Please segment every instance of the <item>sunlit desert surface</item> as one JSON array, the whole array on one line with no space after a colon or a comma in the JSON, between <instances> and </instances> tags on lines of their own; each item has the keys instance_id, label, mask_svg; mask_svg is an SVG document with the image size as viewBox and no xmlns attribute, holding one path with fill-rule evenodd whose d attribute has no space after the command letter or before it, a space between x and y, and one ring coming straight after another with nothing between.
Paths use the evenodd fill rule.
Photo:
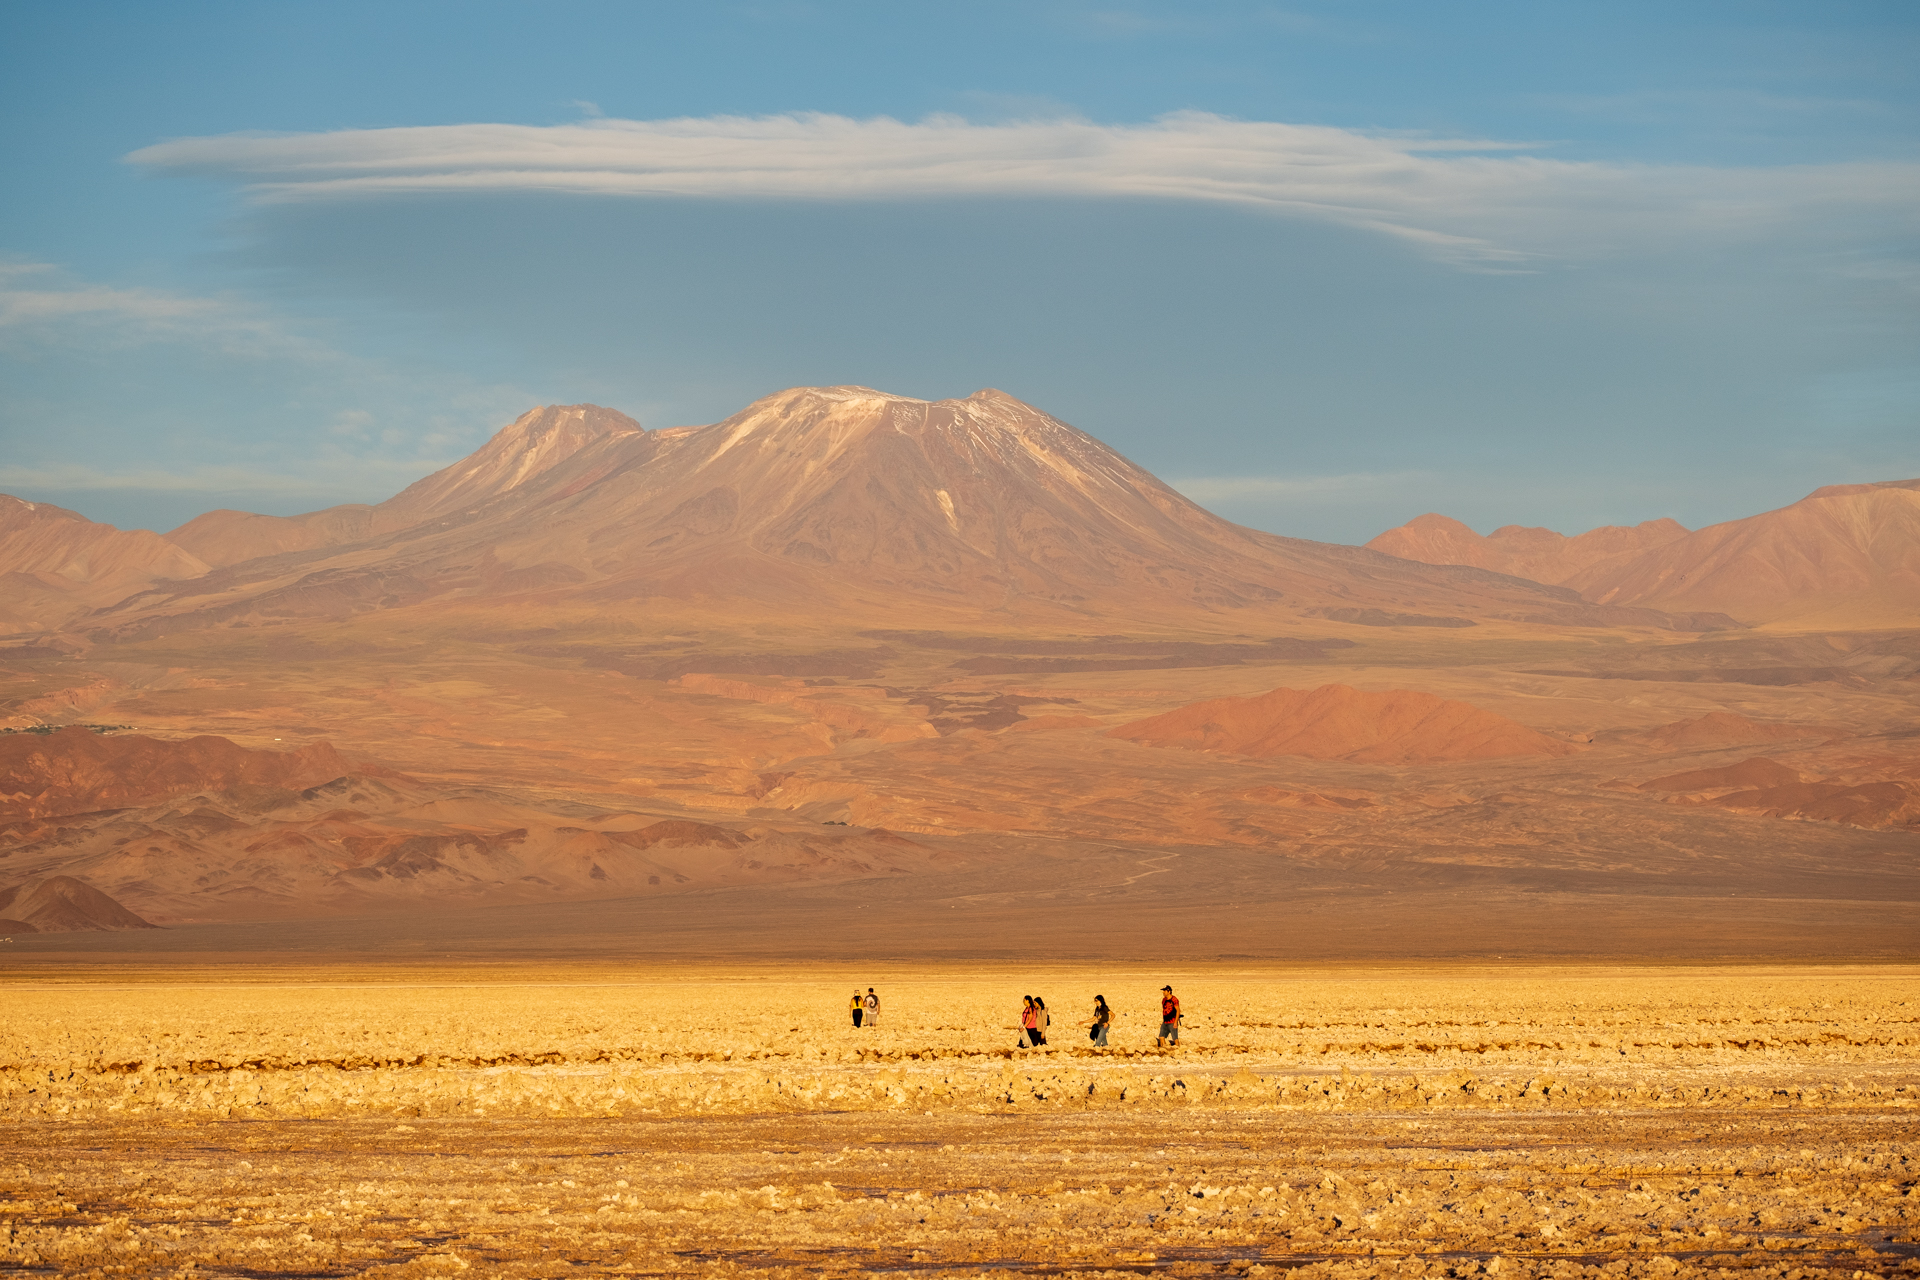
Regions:
<instances>
[{"instance_id":1,"label":"sunlit desert surface","mask_svg":"<svg viewBox=\"0 0 1920 1280\"><path fill-rule=\"evenodd\" d=\"M22 1274L246 1276L947 1274L1837 1276L1920 1274L1920 971L1910 967L1278 967L1078 965L550 965L205 967L63 963L24 955L6 969L0 1053L0 1269ZM1048 1049L1016 1049L1020 996L1043 995L1055 1019ZM1173 983L1188 1014L1180 1048L1154 1048L1160 984ZM1090 1048L1084 1025L1096 992L1117 1011L1110 1049ZM884 1001L879 1028L851 1028L848 997L871 984Z\"/></svg>"}]
</instances>

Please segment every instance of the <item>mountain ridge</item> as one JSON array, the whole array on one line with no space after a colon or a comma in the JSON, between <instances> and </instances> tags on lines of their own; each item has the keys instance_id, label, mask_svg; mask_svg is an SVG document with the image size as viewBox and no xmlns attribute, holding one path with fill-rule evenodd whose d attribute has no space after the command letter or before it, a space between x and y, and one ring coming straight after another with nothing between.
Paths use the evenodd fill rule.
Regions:
<instances>
[{"instance_id":1,"label":"mountain ridge","mask_svg":"<svg viewBox=\"0 0 1920 1280\"><path fill-rule=\"evenodd\" d=\"M1547 530L1508 525L1483 538L1460 522L1431 512L1373 538L1366 546L1430 564L1465 563L1536 573L1540 579L1568 587L1594 603L1655 608L1668 612L1714 611L1752 622L1824 627L1911 625L1920 619L1920 479L1823 486L1785 507L1691 531L1670 520L1649 521L1634 527L1607 526L1570 538Z\"/></svg>"},{"instance_id":2,"label":"mountain ridge","mask_svg":"<svg viewBox=\"0 0 1920 1280\"><path fill-rule=\"evenodd\" d=\"M161 536L146 530L125 530L91 521L70 509L0 494L0 583L10 607L0 611L0 633L52 630L93 608L113 603L157 579L201 577L210 565Z\"/></svg>"},{"instance_id":3,"label":"mountain ridge","mask_svg":"<svg viewBox=\"0 0 1920 1280\"><path fill-rule=\"evenodd\" d=\"M610 410L568 405L525 414L473 455L371 508L338 508L297 518L211 516L181 527L184 540L224 563L194 581L159 583L90 617L89 635L111 641L208 626L252 625L423 605L523 597L544 607L623 608L644 600L692 602L708 609L822 608L882 626L898 622L906 601L1055 620L1209 618L1250 609L1314 618L1333 608L1377 609L1381 617L1435 615L1542 625L1703 630L1732 621L1588 603L1573 591L1483 569L1429 566L1361 548L1284 537L1237 526L1206 511L1090 435L993 388L960 399L921 400L854 385L781 390L712 425L649 431ZM266 546L269 554L227 559Z\"/></svg>"},{"instance_id":4,"label":"mountain ridge","mask_svg":"<svg viewBox=\"0 0 1920 1280\"><path fill-rule=\"evenodd\" d=\"M342 545L413 526L446 509L496 496L562 462L590 442L608 434L644 431L639 423L614 410L583 404L535 407L498 432L475 453L416 482L380 504L346 504L283 518L226 509L207 512L170 531L165 537L214 568L274 554Z\"/></svg>"},{"instance_id":5,"label":"mountain ridge","mask_svg":"<svg viewBox=\"0 0 1920 1280\"><path fill-rule=\"evenodd\" d=\"M1371 539L1365 547L1401 557L1436 564L1467 564L1559 586L1579 572L1643 552L1686 535L1690 531L1670 518L1650 520L1634 526L1604 526L1570 537L1542 527L1506 525L1483 537L1461 522L1436 513L1428 513Z\"/></svg>"},{"instance_id":6,"label":"mountain ridge","mask_svg":"<svg viewBox=\"0 0 1920 1280\"><path fill-rule=\"evenodd\" d=\"M1669 608L1717 609L1758 621L1820 626L1911 624L1920 620L1920 483L1920 479L1822 487L1787 507L1711 526L1627 560L1593 566L1566 581L1592 601Z\"/></svg>"}]
</instances>

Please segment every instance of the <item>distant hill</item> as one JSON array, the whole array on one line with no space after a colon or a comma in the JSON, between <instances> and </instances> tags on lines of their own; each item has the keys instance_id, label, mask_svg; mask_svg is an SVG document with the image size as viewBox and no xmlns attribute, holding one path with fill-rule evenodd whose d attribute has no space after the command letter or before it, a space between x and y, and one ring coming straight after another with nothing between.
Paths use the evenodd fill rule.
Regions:
<instances>
[{"instance_id":1,"label":"distant hill","mask_svg":"<svg viewBox=\"0 0 1920 1280\"><path fill-rule=\"evenodd\" d=\"M565 803L545 806L494 790L429 784L397 773L344 772L329 748L286 753L251 751L216 736L169 743L132 736L95 739L105 753L85 750L93 734L75 729L31 740L54 750L0 772L0 794L39 782L43 793L4 810L7 865L28 882L0 892L0 934L152 927L145 916L166 922L301 917L707 892L717 887L859 879L943 869L942 854L889 831L795 822L737 827ZM55 815L22 820L23 812Z\"/></svg>"},{"instance_id":2,"label":"distant hill","mask_svg":"<svg viewBox=\"0 0 1920 1280\"><path fill-rule=\"evenodd\" d=\"M1597 529L1571 538L1547 530L1507 526L1484 538L1445 516L1426 514L1369 541L1369 548L1425 563L1474 565L1573 588L1595 604L1651 607L1670 613L1721 612L1748 623L1781 622L1824 628L1907 626L1920 622L1920 479L1826 486L1788 507L1690 532L1671 520Z\"/></svg>"},{"instance_id":3,"label":"distant hill","mask_svg":"<svg viewBox=\"0 0 1920 1280\"><path fill-rule=\"evenodd\" d=\"M130 807L203 791L221 791L244 786L299 790L348 773L348 766L328 743L319 743L288 752L247 749L219 736L206 735L180 740L163 740L140 735L101 735L74 725L50 734L10 734L0 738L0 821L48 817Z\"/></svg>"},{"instance_id":4,"label":"distant hill","mask_svg":"<svg viewBox=\"0 0 1920 1280\"><path fill-rule=\"evenodd\" d=\"M1651 520L1636 526L1604 526L1570 538L1546 528L1506 525L1483 537L1459 521L1430 512L1374 538L1365 545L1370 549L1424 563L1469 565L1557 585L1594 566L1627 558L1686 536L1687 529L1672 519Z\"/></svg>"},{"instance_id":5,"label":"distant hill","mask_svg":"<svg viewBox=\"0 0 1920 1280\"><path fill-rule=\"evenodd\" d=\"M78 513L46 503L32 503L0 493L0 634L53 630L91 609L116 602L161 579L193 579L205 574L210 566L179 546L148 530L124 530L91 521Z\"/></svg>"},{"instance_id":6,"label":"distant hill","mask_svg":"<svg viewBox=\"0 0 1920 1280\"><path fill-rule=\"evenodd\" d=\"M69 875L54 875L0 890L0 933L44 933L152 929L158 927L125 908L112 897Z\"/></svg>"},{"instance_id":7,"label":"distant hill","mask_svg":"<svg viewBox=\"0 0 1920 1280\"><path fill-rule=\"evenodd\" d=\"M1920 479L1826 487L1785 508L1704 528L1627 560L1594 565L1566 582L1599 603L1641 604L1666 609L1717 609L1748 621L1793 621L1822 626L1911 625L1920 619Z\"/></svg>"}]
</instances>

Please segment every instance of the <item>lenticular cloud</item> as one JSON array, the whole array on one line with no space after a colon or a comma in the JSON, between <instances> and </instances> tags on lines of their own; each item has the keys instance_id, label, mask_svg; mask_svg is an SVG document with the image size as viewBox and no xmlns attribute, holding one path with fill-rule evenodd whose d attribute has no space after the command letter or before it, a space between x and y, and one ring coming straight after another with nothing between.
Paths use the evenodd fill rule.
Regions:
<instances>
[{"instance_id":1,"label":"lenticular cloud","mask_svg":"<svg viewBox=\"0 0 1920 1280\"><path fill-rule=\"evenodd\" d=\"M536 191L657 198L857 200L970 197L1140 198L1234 204L1343 223L1399 238L1461 265L1500 270L1692 227L1717 233L1799 223L1836 204L1883 209L1920 204L1920 166L1898 164L1759 170L1636 167L1542 159L1517 143L1368 134L1331 127L1240 121L1189 111L1141 125L1103 125L1074 120L978 125L951 116L908 122L815 114L638 121L596 119L558 126L471 124L288 135L233 135L173 140L133 152L127 160L152 170L238 178L259 201L281 202L418 193Z\"/></svg>"}]
</instances>

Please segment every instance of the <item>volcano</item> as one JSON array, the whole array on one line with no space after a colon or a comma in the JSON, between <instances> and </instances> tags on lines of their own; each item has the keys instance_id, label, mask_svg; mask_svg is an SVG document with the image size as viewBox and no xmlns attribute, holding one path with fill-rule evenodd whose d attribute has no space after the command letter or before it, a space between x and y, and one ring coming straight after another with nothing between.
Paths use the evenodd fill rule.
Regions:
<instances>
[{"instance_id":1,"label":"volcano","mask_svg":"<svg viewBox=\"0 0 1920 1280\"><path fill-rule=\"evenodd\" d=\"M599 406L555 406L528 413L474 455L377 506L338 507L289 519L216 511L173 532L177 545L219 568L189 582L163 582L89 621L99 639L129 639L212 625L251 625L445 602L521 599L539 607L678 601L731 612L801 611L844 619L897 620L917 602L1024 620L1101 618L1167 624L1253 608L1300 616L1461 625L1492 618L1534 624L1702 629L1726 623L1589 603L1570 590L1469 567L1426 565L1368 550L1264 534L1215 517L1089 435L995 389L937 402L845 386L783 390L712 426L650 430Z\"/></svg>"}]
</instances>

